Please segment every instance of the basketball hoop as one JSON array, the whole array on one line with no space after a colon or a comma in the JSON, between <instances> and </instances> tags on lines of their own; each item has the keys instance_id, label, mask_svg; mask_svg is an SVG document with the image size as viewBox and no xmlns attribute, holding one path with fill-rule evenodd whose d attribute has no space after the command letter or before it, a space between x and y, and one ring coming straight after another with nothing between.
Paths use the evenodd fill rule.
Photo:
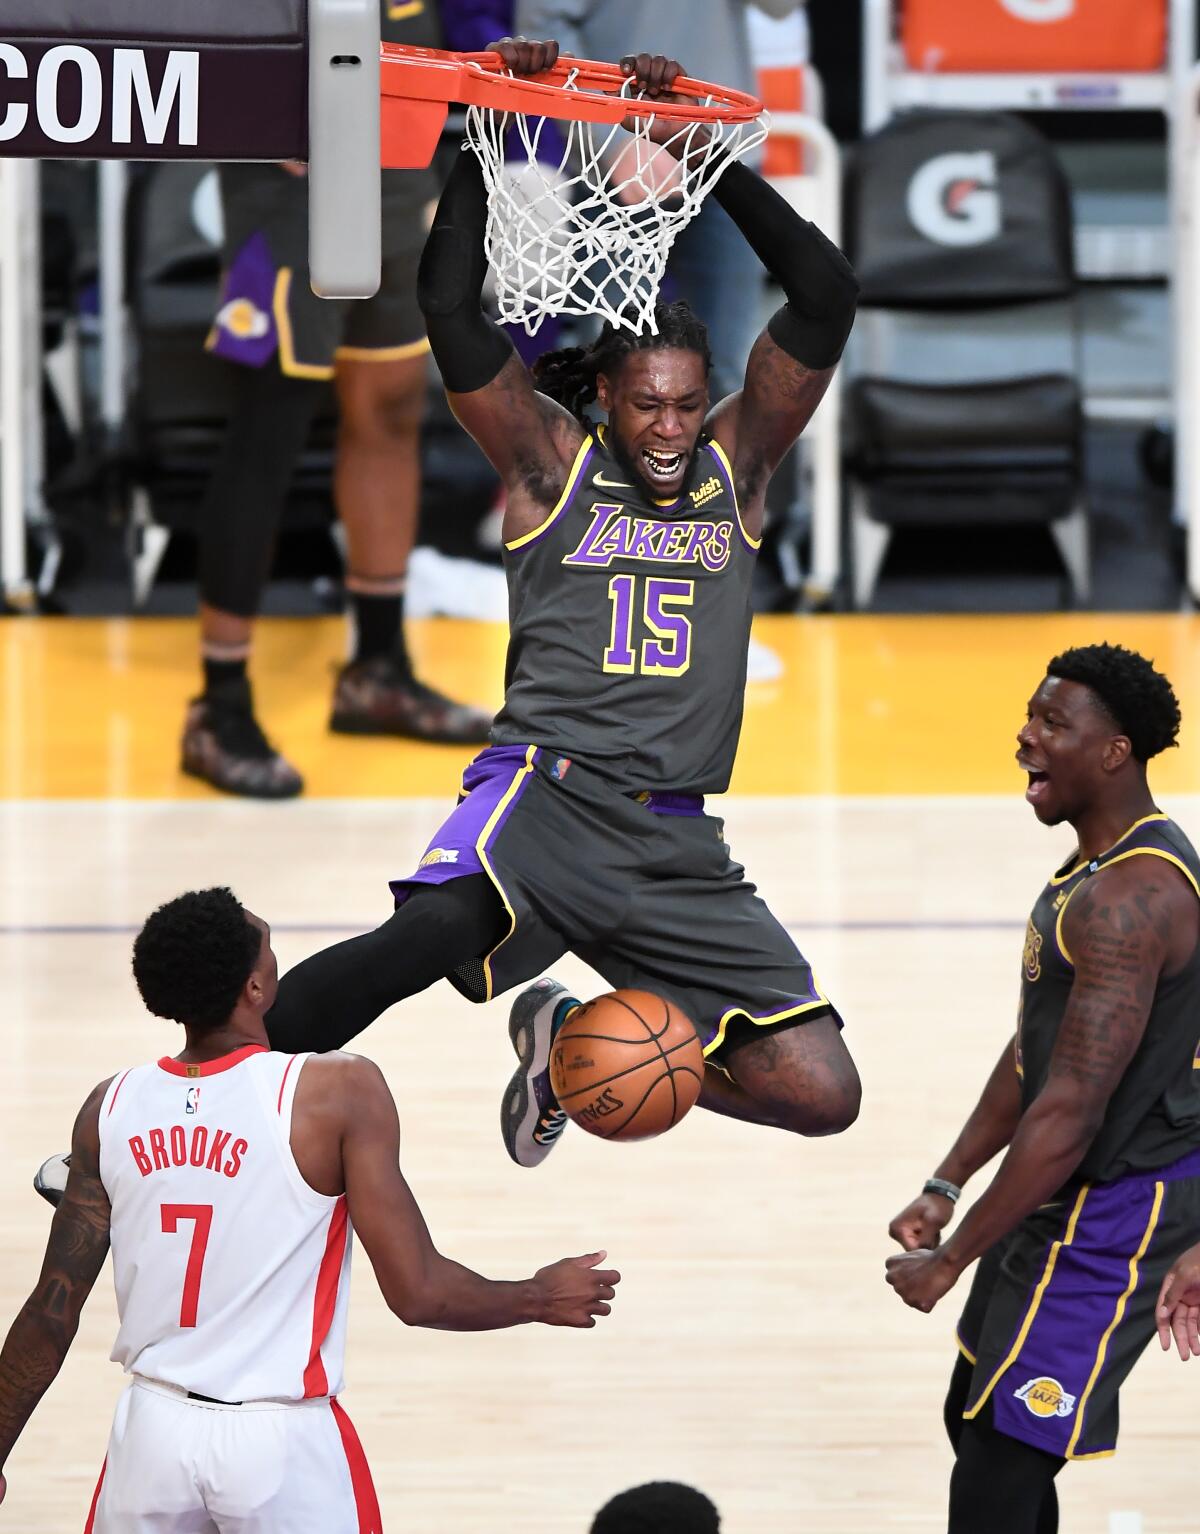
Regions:
<instances>
[{"instance_id":1,"label":"basketball hoop","mask_svg":"<svg viewBox=\"0 0 1200 1534\"><path fill-rule=\"evenodd\" d=\"M681 76L672 89L690 100L665 102L635 95L635 80L616 65L561 57L551 70L529 78L510 75L497 53L456 54L384 44L381 73L383 164L390 166L429 163L452 100L467 105L466 142L480 160L490 203L484 248L494 271L499 318L533 333L546 315L597 315L639 335L655 330L654 307L673 241L694 217L724 168L762 142L768 130L760 101L747 94ZM653 141L651 128L677 123L666 146ZM561 133L547 132L547 118L562 123Z\"/></svg>"}]
</instances>

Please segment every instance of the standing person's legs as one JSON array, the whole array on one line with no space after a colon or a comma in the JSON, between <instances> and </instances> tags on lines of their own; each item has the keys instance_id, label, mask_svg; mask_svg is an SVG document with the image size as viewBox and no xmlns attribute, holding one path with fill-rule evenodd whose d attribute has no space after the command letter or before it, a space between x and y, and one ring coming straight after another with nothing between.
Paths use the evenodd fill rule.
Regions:
<instances>
[{"instance_id":1,"label":"standing person's legs","mask_svg":"<svg viewBox=\"0 0 1200 1534\"><path fill-rule=\"evenodd\" d=\"M420 495L420 429L427 393L425 342L390 349L342 348L336 362L339 421L335 486L337 511L346 533L348 560L347 585L354 631L352 659L339 675L330 725L335 731L358 734L397 734L450 743L484 742L492 719L486 712L453 702L415 679L404 636L403 603L409 557L416 537Z\"/></svg>"},{"instance_id":2,"label":"standing person's legs","mask_svg":"<svg viewBox=\"0 0 1200 1534\"><path fill-rule=\"evenodd\" d=\"M491 716L452 703L416 681L408 664L402 637L402 583L419 507L419 429L424 397L424 356L428 349L414 290L422 235L421 208L433 185L420 173L398 171L385 187L384 263L377 297L358 303L317 299L307 281L307 185L274 166L225 166L221 174L226 226L226 281L209 348L254 376L239 382L225 447L207 496L202 523L204 695L190 710L184 740L184 769L227 791L261 797L285 797L301 791L301 777L270 747L253 717L247 674L252 619L258 610L290 477L322 397L322 381L335 379L348 420L339 437L334 493L351 548L351 603L360 646L353 665L341 674L333 708L337 728L358 733L397 733L458 743L485 740Z\"/></svg>"},{"instance_id":3,"label":"standing person's legs","mask_svg":"<svg viewBox=\"0 0 1200 1534\"><path fill-rule=\"evenodd\" d=\"M383 192L383 259L380 290L372 300L352 307L334 358L340 415L334 497L348 547L347 589L353 630L351 661L340 673L333 698L331 728L342 733L399 735L457 744L484 743L491 724L491 714L454 702L416 679L404 639L404 595L409 557L417 535L420 501L420 428L426 402L428 342L416 294L417 272L425 237L427 205L437 192L433 179L427 172L385 172Z\"/></svg>"},{"instance_id":4,"label":"standing person's legs","mask_svg":"<svg viewBox=\"0 0 1200 1534\"><path fill-rule=\"evenodd\" d=\"M1041 1487L1041 1503L1035 1504L1036 1520L1030 1527L1033 1534L1059 1534L1059 1509L1054 1477L1065 1461L1009 1439L1010 1443L1027 1451L1015 1457L1009 1449L989 1452L992 1438L999 1437L989 1423L979 1429L973 1424L964 1444L964 1434L968 1426L963 1415L968 1403L974 1364L960 1352L953 1369L943 1412L946 1431L957 1458L963 1444L962 1470L956 1468L951 1481L951 1529L957 1529L956 1518L964 1529L972 1528L976 1511L972 1504L977 1493L975 1477L979 1477L983 1497L988 1497L993 1477L1012 1475L1012 1495L1021 1497L1020 1509L1016 1512L1006 1503L1006 1515L1019 1518L1013 1527L1021 1529L1020 1517L1030 1518L1030 1502Z\"/></svg>"},{"instance_id":5,"label":"standing person's legs","mask_svg":"<svg viewBox=\"0 0 1200 1534\"><path fill-rule=\"evenodd\" d=\"M189 705L183 741L183 769L227 791L268 798L289 797L302 791L301 776L268 742L255 718L248 675L254 624L269 575L282 510L290 481L322 396L321 385L307 379L289 378L270 363L262 367L230 367L232 410L221 453L200 512L200 627L204 684L202 694Z\"/></svg>"},{"instance_id":6,"label":"standing person's legs","mask_svg":"<svg viewBox=\"0 0 1200 1534\"><path fill-rule=\"evenodd\" d=\"M1059 1524L1054 1480L1066 1460L1000 1432L982 1419L966 1422L958 1444L950 1485L948 1534L1053 1534Z\"/></svg>"},{"instance_id":7,"label":"standing person's legs","mask_svg":"<svg viewBox=\"0 0 1200 1534\"><path fill-rule=\"evenodd\" d=\"M269 575L278 527L291 478L332 374L334 352L347 320L348 304L320 302L310 291L307 279L307 193L305 181L274 165L226 165L220 173L225 232L224 276L220 305L206 346L215 355L233 364L229 424L200 513L201 641L205 688L188 710L182 746L183 769L227 792L263 798L291 797L302 790L302 777L268 743L254 715L248 673L253 627Z\"/></svg>"}]
</instances>

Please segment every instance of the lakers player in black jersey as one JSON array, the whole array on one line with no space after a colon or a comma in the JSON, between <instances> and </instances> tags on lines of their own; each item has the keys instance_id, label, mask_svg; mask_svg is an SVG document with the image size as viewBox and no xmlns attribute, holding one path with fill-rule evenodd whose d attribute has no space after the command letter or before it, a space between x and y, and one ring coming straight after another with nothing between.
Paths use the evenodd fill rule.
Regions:
<instances>
[{"instance_id":1,"label":"lakers player in black jersey","mask_svg":"<svg viewBox=\"0 0 1200 1534\"><path fill-rule=\"evenodd\" d=\"M950 1534L1051 1534L1059 1526L1054 1478L1068 1459L1093 1459L1115 1452L1119 1388L1156 1330L1188 1329L1188 1299L1200 1299L1182 1254L1200 1238L1200 858L1183 832L1156 807L1147 782L1147 762L1175 743L1181 715L1169 682L1142 656L1117 646L1095 645L1068 651L1052 660L1019 733L1017 762L1028 775L1027 799L1044 825L1071 824L1078 848L1052 877L1035 904L1024 941L1019 1022L962 1133L921 1194L894 1219L889 1232L907 1251L887 1260L888 1281L907 1304L928 1312L977 1258L981 1258L958 1330L960 1353L946 1403L946 1425L957 1454L950 1490ZM1003 1149L1007 1153L990 1186L944 1245L939 1243L963 1184Z\"/></svg>"},{"instance_id":2,"label":"lakers player in black jersey","mask_svg":"<svg viewBox=\"0 0 1200 1534\"><path fill-rule=\"evenodd\" d=\"M852 326L858 285L840 253L751 170L730 163L714 193L787 297L753 347L742 391L710 407L705 329L683 304L659 310L657 335L604 332L593 348L545 357L533 377L481 307L487 198L478 160L464 150L451 170L424 253L419 289L431 344L455 413L495 465L508 491L503 534L512 613L505 700L488 749L466 771L459 807L434 837L416 872L392 883L398 910L379 930L316 955L285 975L268 1027L275 1048L338 1048L392 1004L445 976L478 1002L534 978L570 949L616 985L636 984L674 999L697 1026L713 1062L701 1101L718 1112L804 1134L835 1134L855 1120L861 1088L835 1012L792 941L730 857L720 822L704 812L703 795L727 788L741 721L754 569L768 480L819 404ZM518 1163L533 1165L552 1145L563 1118L547 1095L544 1067L553 1020L563 1012L558 988L546 981L518 1001L510 1026L522 1062L504 1106L505 1142ZM507 40L494 46L516 73L538 73L557 57L557 45ZM648 93L668 91L681 66L644 55L626 65ZM593 401L609 421L594 430L580 414Z\"/></svg>"}]
</instances>

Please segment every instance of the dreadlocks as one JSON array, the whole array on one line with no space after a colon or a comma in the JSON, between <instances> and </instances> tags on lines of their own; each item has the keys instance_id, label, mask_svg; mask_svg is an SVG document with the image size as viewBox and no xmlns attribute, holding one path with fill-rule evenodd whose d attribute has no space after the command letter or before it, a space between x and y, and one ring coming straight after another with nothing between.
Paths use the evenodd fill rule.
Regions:
<instances>
[{"instance_id":1,"label":"dreadlocks","mask_svg":"<svg viewBox=\"0 0 1200 1534\"><path fill-rule=\"evenodd\" d=\"M544 354L532 367L534 383L540 391L561 404L582 421L586 407L597 398L597 378L601 373L611 378L618 373L625 357L635 351L674 349L694 352L702 358L706 377L711 369L711 358L706 327L695 315L686 300L657 306L655 310L656 332L638 335L606 322L596 340L587 347L565 348Z\"/></svg>"}]
</instances>

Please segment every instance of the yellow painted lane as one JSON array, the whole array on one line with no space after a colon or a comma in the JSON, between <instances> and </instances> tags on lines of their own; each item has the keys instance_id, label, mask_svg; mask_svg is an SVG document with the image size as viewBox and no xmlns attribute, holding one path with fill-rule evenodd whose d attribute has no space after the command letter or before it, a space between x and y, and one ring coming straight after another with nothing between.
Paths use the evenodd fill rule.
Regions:
<instances>
[{"instance_id":1,"label":"yellow painted lane","mask_svg":"<svg viewBox=\"0 0 1200 1534\"><path fill-rule=\"evenodd\" d=\"M1050 614L1031 617L766 617L756 621L755 637L781 657L784 671L777 682L751 684L734 791L750 795L1018 793L1021 781L1012 764L1013 736L1049 656L1068 645L1106 639L1142 649L1172 678L1184 709L1183 744L1154 767L1154 784L1168 794L1200 789L1200 726L1191 720L1200 695L1200 616L1167 614L1135 615ZM198 688L197 625L190 619L0 619L0 798L194 798L210 792L178 772L178 743L186 699ZM310 795L328 797L453 796L467 752L406 742L336 737L326 731L333 670L344 653L344 626L339 619L277 620L260 623L253 672L260 716L269 735L305 774ZM494 707L502 690L505 631L501 626L431 619L409 625L412 648L423 677L457 696Z\"/></svg>"}]
</instances>

